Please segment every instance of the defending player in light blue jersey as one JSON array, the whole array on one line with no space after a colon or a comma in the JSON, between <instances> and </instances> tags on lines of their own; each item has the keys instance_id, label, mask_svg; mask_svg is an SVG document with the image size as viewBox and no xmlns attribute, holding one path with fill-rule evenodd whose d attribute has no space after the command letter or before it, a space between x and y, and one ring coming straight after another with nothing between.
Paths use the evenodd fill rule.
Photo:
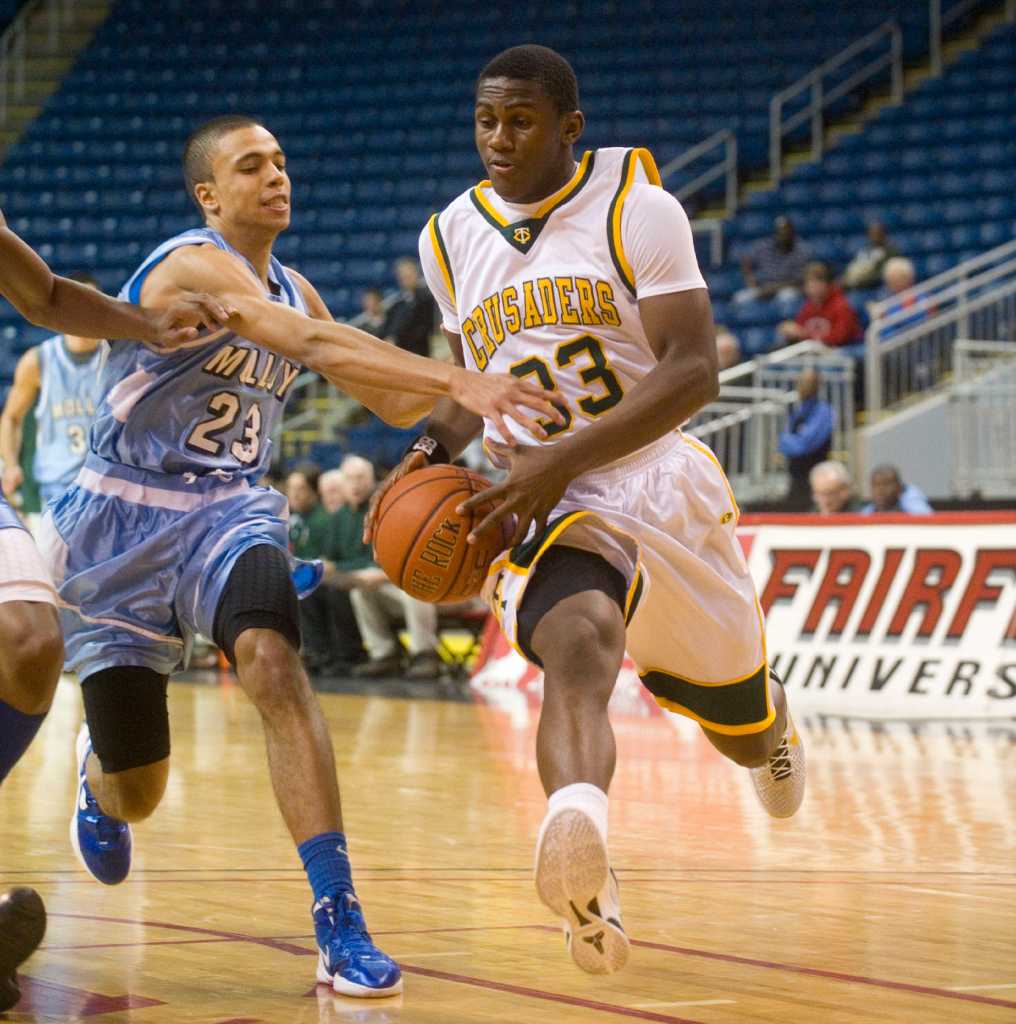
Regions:
<instances>
[{"instance_id":1,"label":"defending player in light blue jersey","mask_svg":"<svg viewBox=\"0 0 1016 1024\"><path fill-rule=\"evenodd\" d=\"M0 785L27 750L50 708L63 660L63 647L56 611L56 592L35 545L13 510L0 495ZM116 301L91 288L53 274L43 260L10 229L0 213L0 293L28 320L52 330L87 336L135 337L151 344L167 344L195 338L197 323L219 323L228 317L227 309L206 295L184 295L170 308L156 312ZM16 970L37 948L45 932L46 914L42 900L34 890L22 886L0 895L0 1014L20 1000Z\"/></svg>"},{"instance_id":2,"label":"defending player in light blue jersey","mask_svg":"<svg viewBox=\"0 0 1016 1024\"><path fill-rule=\"evenodd\" d=\"M86 454L88 433L99 402L100 341L68 334L55 336L28 350L19 360L14 381L0 418L0 456L4 461L3 492L9 499L23 483L24 475L19 461L24 420L30 408L35 405L36 439L33 473L44 505L59 496L74 480ZM98 288L98 283L90 274L78 273L68 278L88 287Z\"/></svg>"},{"instance_id":3,"label":"defending player in light blue jersey","mask_svg":"<svg viewBox=\"0 0 1016 1024\"><path fill-rule=\"evenodd\" d=\"M183 664L190 639L199 632L213 637L235 666L240 683L262 715L274 791L314 891L313 915L319 950L318 979L351 996L380 996L402 990L398 966L372 944L353 888L330 737L299 657L300 636L297 600L290 576L285 498L255 483L270 462L271 438L303 363L320 372L390 422L417 422L443 395L482 415L512 418L543 435L538 418L556 415L545 391L506 375L472 373L400 351L348 326L334 323L314 287L272 256L273 244L290 220L290 185L283 152L273 135L250 118L218 118L195 131L184 150L184 177L206 225L171 238L148 256L122 292L126 299L160 307L198 283L236 311L224 330L209 333L169 354L113 343L102 373L104 398L92 430L89 453L75 485L46 513L42 541L59 588L69 664L81 677L87 724L78 739L80 782L70 836L89 872L106 884L120 883L129 872L132 840L128 823L149 817L162 798L169 771L168 676Z\"/></svg>"}]
</instances>

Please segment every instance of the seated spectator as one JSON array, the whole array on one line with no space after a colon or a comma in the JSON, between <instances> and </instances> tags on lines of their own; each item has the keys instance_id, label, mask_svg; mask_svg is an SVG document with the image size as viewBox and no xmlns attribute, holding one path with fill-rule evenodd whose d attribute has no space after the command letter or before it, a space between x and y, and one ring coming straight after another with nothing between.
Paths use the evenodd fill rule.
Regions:
<instances>
[{"instance_id":1,"label":"seated spectator","mask_svg":"<svg viewBox=\"0 0 1016 1024\"><path fill-rule=\"evenodd\" d=\"M384 338L387 319L383 304L383 299L381 290L375 287L367 287L361 294L362 313L356 322L360 328L366 332L380 338Z\"/></svg>"},{"instance_id":2,"label":"seated spectator","mask_svg":"<svg viewBox=\"0 0 1016 1024\"><path fill-rule=\"evenodd\" d=\"M810 248L797 237L793 224L788 217L782 216L775 219L773 236L758 241L748 254L741 258L741 267L746 286L734 295L735 303L776 297L790 301L799 297L805 267L812 258Z\"/></svg>"},{"instance_id":3,"label":"seated spectator","mask_svg":"<svg viewBox=\"0 0 1016 1024\"><path fill-rule=\"evenodd\" d=\"M916 270L912 261L904 257L896 256L886 261L882 273L883 290L880 294L880 299L888 298L898 294L912 287L916 282Z\"/></svg>"},{"instance_id":4,"label":"seated spectator","mask_svg":"<svg viewBox=\"0 0 1016 1024\"><path fill-rule=\"evenodd\" d=\"M788 508L793 511L808 511L812 496L809 475L813 467L826 461L829 455L834 421L833 409L830 403L819 396L821 376L813 367L802 371L796 385L798 400L789 410L787 427L779 436L779 449L786 459L790 484L785 500Z\"/></svg>"},{"instance_id":5,"label":"seated spectator","mask_svg":"<svg viewBox=\"0 0 1016 1024\"><path fill-rule=\"evenodd\" d=\"M804 285L806 300L794 320L782 321L777 330L784 342L795 342L805 340L818 340L831 347L836 347L862 341L862 331L858 315L839 286L834 283L829 267L820 261L808 265L805 275Z\"/></svg>"},{"instance_id":6,"label":"seated spectator","mask_svg":"<svg viewBox=\"0 0 1016 1024\"><path fill-rule=\"evenodd\" d=\"M716 325L716 343L719 366L720 371L739 364L742 360L742 353L738 338L726 327L722 325Z\"/></svg>"},{"instance_id":7,"label":"seated spectator","mask_svg":"<svg viewBox=\"0 0 1016 1024\"><path fill-rule=\"evenodd\" d=\"M299 559L315 559L321 557L330 517L320 504L317 489L320 473L319 467L312 463L303 463L289 473L286 483L286 494L289 505L289 535L291 552Z\"/></svg>"},{"instance_id":8,"label":"seated spectator","mask_svg":"<svg viewBox=\"0 0 1016 1024\"><path fill-rule=\"evenodd\" d=\"M872 471L870 479L871 490L873 501L863 506L861 512L867 515L893 512L914 515L930 515L934 512L922 491L915 485L905 485L901 479L897 468L891 465L881 465Z\"/></svg>"},{"instance_id":9,"label":"seated spectator","mask_svg":"<svg viewBox=\"0 0 1016 1024\"><path fill-rule=\"evenodd\" d=\"M829 515L859 512L860 504L853 494L853 482L849 471L843 463L831 460L817 464L810 470L809 478L815 511L820 515Z\"/></svg>"},{"instance_id":10,"label":"seated spectator","mask_svg":"<svg viewBox=\"0 0 1016 1024\"><path fill-rule=\"evenodd\" d=\"M905 310L910 312L890 325L882 327L879 333L880 340L885 340L923 321L936 310L934 306L925 296L918 293L905 294L916 284L916 271L913 263L908 258L896 257L887 261L883 273L883 287L878 297L885 305L882 314L883 318L893 316Z\"/></svg>"},{"instance_id":11,"label":"seated spectator","mask_svg":"<svg viewBox=\"0 0 1016 1024\"><path fill-rule=\"evenodd\" d=\"M321 474L318 483L318 489L321 503L327 513L331 516L348 503L347 487L345 477L341 469L333 469Z\"/></svg>"},{"instance_id":12,"label":"seated spectator","mask_svg":"<svg viewBox=\"0 0 1016 1024\"><path fill-rule=\"evenodd\" d=\"M303 641L303 659L308 672L315 674L340 674L348 669L362 651L362 647L351 608L347 612L343 628L342 608L336 608L335 597L323 581L312 593L300 601L300 618ZM289 521L290 547L295 557L306 559L324 558L328 550L332 518L320 502L317 488L321 479L317 465L307 463L296 467L287 478L286 491L289 503ZM342 594L342 598L349 604L348 596Z\"/></svg>"},{"instance_id":13,"label":"seated spectator","mask_svg":"<svg viewBox=\"0 0 1016 1024\"><path fill-rule=\"evenodd\" d=\"M375 467L368 460L351 454L343 460L342 468L349 502L333 516L333 528L326 551L329 566L325 581L348 591L358 627L368 652L369 660L353 668L352 673L357 678L371 678L401 674L410 679L433 679L439 675L443 664L437 652L437 611L436 606L415 600L395 586L374 562L371 548L362 541L363 527L370 497L376 485ZM393 624L404 617L409 636L410 655L408 665L404 668L400 643Z\"/></svg>"},{"instance_id":14,"label":"seated spectator","mask_svg":"<svg viewBox=\"0 0 1016 1024\"><path fill-rule=\"evenodd\" d=\"M425 284L421 281L419 268L414 259L402 258L395 263L395 273L400 289L399 296L389 309L384 331L386 339L407 351L426 357L430 356L431 337L435 329L436 305Z\"/></svg>"},{"instance_id":15,"label":"seated spectator","mask_svg":"<svg viewBox=\"0 0 1016 1024\"><path fill-rule=\"evenodd\" d=\"M843 287L850 289L864 289L876 287L882 279L883 268L889 259L898 255L898 249L888 237L885 225L879 221L873 221L868 226L867 231L868 243L857 252L847 267L842 278Z\"/></svg>"}]
</instances>

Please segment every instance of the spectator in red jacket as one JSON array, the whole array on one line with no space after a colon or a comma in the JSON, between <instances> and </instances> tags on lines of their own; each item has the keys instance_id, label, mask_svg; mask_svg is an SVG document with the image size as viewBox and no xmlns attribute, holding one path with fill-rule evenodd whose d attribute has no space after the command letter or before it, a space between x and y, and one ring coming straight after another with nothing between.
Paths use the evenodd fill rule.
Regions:
<instances>
[{"instance_id":1,"label":"spectator in red jacket","mask_svg":"<svg viewBox=\"0 0 1016 1024\"><path fill-rule=\"evenodd\" d=\"M783 342L793 342L805 340L818 340L831 347L836 347L862 341L862 331L858 315L839 286L835 284L829 267L823 263L810 263L805 271L804 286L806 301L794 320L783 321L777 329Z\"/></svg>"}]
</instances>

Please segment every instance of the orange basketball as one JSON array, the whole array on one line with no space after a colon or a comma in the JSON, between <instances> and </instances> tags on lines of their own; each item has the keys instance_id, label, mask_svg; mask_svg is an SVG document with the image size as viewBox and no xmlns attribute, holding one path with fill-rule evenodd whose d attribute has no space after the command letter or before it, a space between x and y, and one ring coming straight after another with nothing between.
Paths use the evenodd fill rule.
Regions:
<instances>
[{"instance_id":1,"label":"orange basketball","mask_svg":"<svg viewBox=\"0 0 1016 1024\"><path fill-rule=\"evenodd\" d=\"M374 552L377 563L397 586L419 600L432 603L467 599L480 593L491 562L505 546L501 529L495 528L484 535L473 546L467 543L468 532L495 507L489 503L463 516L455 512L458 504L492 485L483 476L453 465L436 465L408 474L392 486L380 503L374 534Z\"/></svg>"}]
</instances>

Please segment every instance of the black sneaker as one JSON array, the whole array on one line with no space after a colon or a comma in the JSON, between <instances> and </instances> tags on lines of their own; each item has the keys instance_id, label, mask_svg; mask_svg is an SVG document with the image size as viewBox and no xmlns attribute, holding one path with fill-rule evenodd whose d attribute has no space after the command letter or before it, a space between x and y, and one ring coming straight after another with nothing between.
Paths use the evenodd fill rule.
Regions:
<instances>
[{"instance_id":1,"label":"black sneaker","mask_svg":"<svg viewBox=\"0 0 1016 1024\"><path fill-rule=\"evenodd\" d=\"M423 651L411 656L409 664L405 672L406 678L413 680L432 680L439 677L443 669L443 661L435 651Z\"/></svg>"},{"instance_id":2,"label":"black sneaker","mask_svg":"<svg viewBox=\"0 0 1016 1024\"><path fill-rule=\"evenodd\" d=\"M403 662L400 655L396 654L383 658L369 660L352 668L351 675L355 678L365 679L374 678L393 677L401 675Z\"/></svg>"},{"instance_id":3,"label":"black sneaker","mask_svg":"<svg viewBox=\"0 0 1016 1024\"><path fill-rule=\"evenodd\" d=\"M42 899L34 889L22 887L10 890L0 897L0 1012L8 1010L18 1002L21 995L15 971L39 946L46 931L46 913Z\"/></svg>"}]
</instances>

